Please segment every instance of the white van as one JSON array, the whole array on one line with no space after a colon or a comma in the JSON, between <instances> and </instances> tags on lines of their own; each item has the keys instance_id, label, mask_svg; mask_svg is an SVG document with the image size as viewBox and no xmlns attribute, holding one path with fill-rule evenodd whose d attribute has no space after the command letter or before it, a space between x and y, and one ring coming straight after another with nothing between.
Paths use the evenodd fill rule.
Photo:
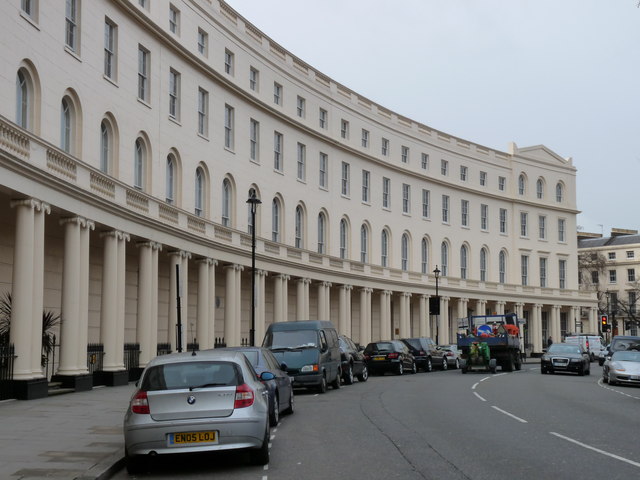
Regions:
<instances>
[{"instance_id":1,"label":"white van","mask_svg":"<svg viewBox=\"0 0 640 480\"><path fill-rule=\"evenodd\" d=\"M564 339L565 343L574 344L580 344L589 354L591 362L598 358L600 352L604 347L602 343L602 339L600 336L584 334L577 334L573 335L569 335Z\"/></svg>"}]
</instances>

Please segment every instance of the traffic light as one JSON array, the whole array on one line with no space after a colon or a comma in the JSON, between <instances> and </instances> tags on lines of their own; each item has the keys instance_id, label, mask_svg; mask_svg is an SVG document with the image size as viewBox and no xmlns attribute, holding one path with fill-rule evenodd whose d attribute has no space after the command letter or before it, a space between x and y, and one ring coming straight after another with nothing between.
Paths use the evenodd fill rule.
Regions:
<instances>
[{"instance_id":1,"label":"traffic light","mask_svg":"<svg viewBox=\"0 0 640 480\"><path fill-rule=\"evenodd\" d=\"M606 327L608 324L608 315L604 314L602 315L601 316L601 323L602 327Z\"/></svg>"}]
</instances>

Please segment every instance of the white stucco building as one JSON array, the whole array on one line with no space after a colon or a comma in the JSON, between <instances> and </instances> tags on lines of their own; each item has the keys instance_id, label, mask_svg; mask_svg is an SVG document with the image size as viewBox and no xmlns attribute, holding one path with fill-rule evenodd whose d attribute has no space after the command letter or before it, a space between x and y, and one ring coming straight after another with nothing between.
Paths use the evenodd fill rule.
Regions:
<instances>
[{"instance_id":1,"label":"white stucco building","mask_svg":"<svg viewBox=\"0 0 640 480\"><path fill-rule=\"evenodd\" d=\"M40 367L40 319L42 308L62 313L58 377L78 388L89 388L86 344L104 344L104 369L112 384L122 381L124 342L139 342L141 367L156 355L158 342L176 347L176 264L181 278L181 317L185 327L184 343L196 339L201 348L211 348L218 337L233 346L248 338L251 327L251 229L247 199L253 190L261 201L256 218L256 340L260 342L267 323L299 319L329 319L358 343L388 337L431 336L443 344L455 341L457 319L470 313L515 312L529 319L526 340L532 352L541 352L543 320L559 338L561 323L578 321L580 308L590 309L589 320L596 329L596 302L593 294L577 289L576 170L570 161L541 146L495 150L437 130L389 110L319 72L259 30L220 0L73 0L61 1L9 0L1 5L0 172L0 291L13 293L11 340L16 350L13 378L21 397L41 396L46 381ZM438 280L441 316L428 315L428 299L435 294L435 266L442 272Z\"/></svg>"}]
</instances>

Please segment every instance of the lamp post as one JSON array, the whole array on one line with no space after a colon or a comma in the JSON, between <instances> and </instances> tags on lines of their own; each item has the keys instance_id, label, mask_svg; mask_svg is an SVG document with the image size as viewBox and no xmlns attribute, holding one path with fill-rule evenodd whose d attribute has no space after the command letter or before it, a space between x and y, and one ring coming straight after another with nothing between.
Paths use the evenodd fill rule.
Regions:
<instances>
[{"instance_id":1,"label":"lamp post","mask_svg":"<svg viewBox=\"0 0 640 480\"><path fill-rule=\"evenodd\" d=\"M434 310L436 313L436 343L439 343L439 325L440 303L438 291L438 279L441 272L436 264L436 267L433 272L435 279L435 306Z\"/></svg>"},{"instance_id":2,"label":"lamp post","mask_svg":"<svg viewBox=\"0 0 640 480\"><path fill-rule=\"evenodd\" d=\"M251 272L252 280L251 307L251 318L250 341L250 346L255 346L255 258L256 236L256 230L255 221L257 206L262 203L261 200L256 197L256 193L254 189L252 189L249 197L246 203L250 205L251 218L252 250L252 268Z\"/></svg>"}]
</instances>

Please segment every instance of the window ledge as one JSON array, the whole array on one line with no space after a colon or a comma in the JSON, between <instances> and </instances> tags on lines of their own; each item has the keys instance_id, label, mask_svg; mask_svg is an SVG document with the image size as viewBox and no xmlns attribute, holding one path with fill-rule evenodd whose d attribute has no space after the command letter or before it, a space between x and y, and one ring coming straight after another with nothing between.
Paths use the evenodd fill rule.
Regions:
<instances>
[{"instance_id":1,"label":"window ledge","mask_svg":"<svg viewBox=\"0 0 640 480\"><path fill-rule=\"evenodd\" d=\"M82 63L82 60L78 53L73 50L72 48L67 45L65 45L64 48L65 51L74 58L78 61Z\"/></svg>"},{"instance_id":2,"label":"window ledge","mask_svg":"<svg viewBox=\"0 0 640 480\"><path fill-rule=\"evenodd\" d=\"M152 107L148 102L143 99L142 99L139 97L137 97L137 100L138 102L146 107L151 109Z\"/></svg>"},{"instance_id":3,"label":"window ledge","mask_svg":"<svg viewBox=\"0 0 640 480\"><path fill-rule=\"evenodd\" d=\"M169 115L168 119L173 123L174 123L179 126L182 126L178 118L173 116Z\"/></svg>"},{"instance_id":4,"label":"window ledge","mask_svg":"<svg viewBox=\"0 0 640 480\"><path fill-rule=\"evenodd\" d=\"M26 13L23 11L20 12L21 17L29 23L35 28L38 30L40 30L39 24L38 24L37 20L30 16Z\"/></svg>"},{"instance_id":5,"label":"window ledge","mask_svg":"<svg viewBox=\"0 0 640 480\"><path fill-rule=\"evenodd\" d=\"M197 133L198 137L208 142L209 141L210 141L208 137L200 133Z\"/></svg>"},{"instance_id":6,"label":"window ledge","mask_svg":"<svg viewBox=\"0 0 640 480\"><path fill-rule=\"evenodd\" d=\"M117 88L119 88L119 86L116 81L112 78L107 76L108 75L103 74L103 76L104 80L105 80L113 85Z\"/></svg>"}]
</instances>

